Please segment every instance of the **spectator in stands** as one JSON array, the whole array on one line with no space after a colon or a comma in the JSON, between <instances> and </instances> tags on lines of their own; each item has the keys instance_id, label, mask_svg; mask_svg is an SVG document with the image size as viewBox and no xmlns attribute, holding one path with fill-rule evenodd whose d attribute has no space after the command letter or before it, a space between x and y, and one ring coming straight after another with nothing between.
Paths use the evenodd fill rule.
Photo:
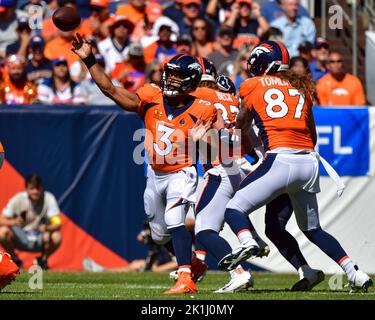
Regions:
<instances>
[{"instance_id":1,"label":"spectator in stands","mask_svg":"<svg viewBox=\"0 0 375 320\"><path fill-rule=\"evenodd\" d=\"M177 23L179 28L180 34L191 34L191 30L194 20L200 17L200 8L202 3L201 0L183 0L182 3L182 11L184 15L183 19L179 20Z\"/></svg>"},{"instance_id":2,"label":"spectator in stands","mask_svg":"<svg viewBox=\"0 0 375 320\"><path fill-rule=\"evenodd\" d=\"M74 62L79 60L76 54L73 53L71 49L72 43L72 38L75 31L70 31L66 32L59 30L58 32L59 36L53 39L46 43L44 53L46 58L50 60L56 59L62 56L68 61L69 68Z\"/></svg>"},{"instance_id":3,"label":"spectator in stands","mask_svg":"<svg viewBox=\"0 0 375 320\"><path fill-rule=\"evenodd\" d=\"M261 8L261 12L262 14L268 22L269 23L284 15L285 13L281 5L282 0L267 0L262 4ZM309 14L307 10L303 6L299 4L298 7L298 15L300 16L309 17Z\"/></svg>"},{"instance_id":4,"label":"spectator in stands","mask_svg":"<svg viewBox=\"0 0 375 320\"><path fill-rule=\"evenodd\" d=\"M130 42L130 36L134 29L134 25L127 17L123 16L116 16L110 28L110 37L108 37L104 40L98 43L98 48L100 53L105 59L106 68L106 72L108 73L112 72L116 64L117 63L122 62L127 53Z\"/></svg>"},{"instance_id":5,"label":"spectator in stands","mask_svg":"<svg viewBox=\"0 0 375 320\"><path fill-rule=\"evenodd\" d=\"M128 0L130 1L126 4L118 6L115 15L118 16L120 15L128 17L129 20L135 25L142 21L144 19L145 15L145 11L146 7L145 0Z\"/></svg>"},{"instance_id":6,"label":"spectator in stands","mask_svg":"<svg viewBox=\"0 0 375 320\"><path fill-rule=\"evenodd\" d=\"M85 37L92 36L96 37L99 40L103 40L109 36L109 27L112 22L112 19L110 19L109 0L90 0L90 7L92 12L90 16L83 21L79 29L79 33Z\"/></svg>"},{"instance_id":7,"label":"spectator in stands","mask_svg":"<svg viewBox=\"0 0 375 320\"><path fill-rule=\"evenodd\" d=\"M329 56L329 44L327 40L323 38L319 37L318 37L316 41L314 50L313 51L313 56L316 58L310 62L309 65L312 75L312 80L317 81L322 77L328 73L327 64Z\"/></svg>"},{"instance_id":8,"label":"spectator in stands","mask_svg":"<svg viewBox=\"0 0 375 320\"><path fill-rule=\"evenodd\" d=\"M313 43L315 43L316 34L316 30L315 25L311 18L299 15L298 12L299 0L282 0L282 7L285 13L285 15L278 18L271 23L271 26L275 27L282 30L284 38L284 43L288 50L291 57L298 56L298 48L300 44L306 41Z\"/></svg>"},{"instance_id":9,"label":"spectator in stands","mask_svg":"<svg viewBox=\"0 0 375 320\"><path fill-rule=\"evenodd\" d=\"M72 80L69 73L68 64L67 60L63 57L52 60L53 67L52 77L43 81L38 87L38 98L41 103L52 105L54 104L77 105L82 104L85 102L80 85Z\"/></svg>"},{"instance_id":10,"label":"spectator in stands","mask_svg":"<svg viewBox=\"0 0 375 320\"><path fill-rule=\"evenodd\" d=\"M15 55L11 55L6 58L6 64L4 78L3 82L0 85L0 103L5 104L14 105L25 104L29 104L33 103L36 99L37 95L37 89L35 85L27 80L25 71L26 61L24 57Z\"/></svg>"},{"instance_id":11,"label":"spectator in stands","mask_svg":"<svg viewBox=\"0 0 375 320\"><path fill-rule=\"evenodd\" d=\"M218 38L218 49L209 54L207 58L212 61L217 69L217 73L220 74L229 75L233 72L234 62L238 54L238 50L233 47L234 35L233 30L225 27L221 27L219 31Z\"/></svg>"},{"instance_id":12,"label":"spectator in stands","mask_svg":"<svg viewBox=\"0 0 375 320\"><path fill-rule=\"evenodd\" d=\"M290 70L291 70L295 73L300 76L305 76L308 74L310 74L310 71L307 60L304 58L300 56L298 56L290 59Z\"/></svg>"},{"instance_id":13,"label":"spectator in stands","mask_svg":"<svg viewBox=\"0 0 375 320\"><path fill-rule=\"evenodd\" d=\"M40 84L44 78L50 78L52 75L52 65L51 61L47 59L44 55L44 47L45 45L43 39L39 36L35 36L30 40L29 47L29 51L30 59L27 64L25 70L28 81L30 81L36 84Z\"/></svg>"},{"instance_id":14,"label":"spectator in stands","mask_svg":"<svg viewBox=\"0 0 375 320\"><path fill-rule=\"evenodd\" d=\"M18 19L22 16L27 16L24 12L16 9L17 1L15 0L0 0L0 57L4 57L6 48L8 45L17 41L18 37L16 30L18 25Z\"/></svg>"},{"instance_id":15,"label":"spectator in stands","mask_svg":"<svg viewBox=\"0 0 375 320\"><path fill-rule=\"evenodd\" d=\"M306 42L301 43L298 48L299 52L299 56L302 57L309 63L313 60L313 57L312 52L314 48L313 49L313 44L308 41L304 41Z\"/></svg>"},{"instance_id":16,"label":"spectator in stands","mask_svg":"<svg viewBox=\"0 0 375 320\"><path fill-rule=\"evenodd\" d=\"M329 106L354 106L352 105L360 106L366 104L364 89L359 78L344 71L342 55L336 51L332 51L329 55L328 66L329 73L320 78L317 84L317 93L320 105Z\"/></svg>"},{"instance_id":17,"label":"spectator in stands","mask_svg":"<svg viewBox=\"0 0 375 320\"><path fill-rule=\"evenodd\" d=\"M129 47L127 58L121 63L117 63L114 69L111 74L112 79L119 81L123 87L132 92L136 92L145 82L145 69L146 65L145 63L143 49L140 43L131 43Z\"/></svg>"},{"instance_id":18,"label":"spectator in stands","mask_svg":"<svg viewBox=\"0 0 375 320\"><path fill-rule=\"evenodd\" d=\"M192 53L192 39L190 35L186 34L182 34L177 38L176 45L176 53L179 54L184 54L191 55Z\"/></svg>"},{"instance_id":19,"label":"spectator in stands","mask_svg":"<svg viewBox=\"0 0 375 320\"><path fill-rule=\"evenodd\" d=\"M233 72L230 76L235 85L237 92L242 82L246 80L248 78L247 63L248 58L251 51L247 48L243 48L239 53L235 61Z\"/></svg>"},{"instance_id":20,"label":"spectator in stands","mask_svg":"<svg viewBox=\"0 0 375 320\"><path fill-rule=\"evenodd\" d=\"M22 4L19 8L31 17L33 15L35 15L36 8L38 8L39 7L42 13L42 17L43 19L47 17L52 15L52 11L45 0L29 0L28 1Z\"/></svg>"},{"instance_id":21,"label":"spectator in stands","mask_svg":"<svg viewBox=\"0 0 375 320\"><path fill-rule=\"evenodd\" d=\"M116 105L110 98L106 97L96 84L94 80L91 78L90 73L87 73L88 77L83 80L80 85L81 85L82 94L85 100L85 103L89 105L99 105L103 106L108 105ZM95 54L96 60L101 67L105 70L105 61L103 56L99 54ZM120 86L118 82L112 79L113 84Z\"/></svg>"},{"instance_id":22,"label":"spectator in stands","mask_svg":"<svg viewBox=\"0 0 375 320\"><path fill-rule=\"evenodd\" d=\"M250 38L254 38L261 37L264 33L268 31L269 25L265 18L261 15L260 6L259 4L250 0L236 0L232 7L231 14L229 18L225 21L225 25L229 28L233 28L235 33L236 37ZM251 17L254 15L254 18Z\"/></svg>"},{"instance_id":23,"label":"spectator in stands","mask_svg":"<svg viewBox=\"0 0 375 320\"><path fill-rule=\"evenodd\" d=\"M17 41L14 42L10 44L6 47L6 56L8 56L14 54L26 57L27 55L28 47L31 36L31 30L29 25L29 21L28 17L22 16L18 19L18 25L16 29L16 30L18 37Z\"/></svg>"},{"instance_id":24,"label":"spectator in stands","mask_svg":"<svg viewBox=\"0 0 375 320\"><path fill-rule=\"evenodd\" d=\"M157 85L160 86L162 75L163 72L161 63L158 62L158 61L154 61L149 64L147 64L145 73L146 75L146 82L148 83L152 83Z\"/></svg>"},{"instance_id":25,"label":"spectator in stands","mask_svg":"<svg viewBox=\"0 0 375 320\"><path fill-rule=\"evenodd\" d=\"M144 35L139 41L142 45L145 48L150 45L159 40L159 36L158 34L161 26L169 26L171 30L171 34L170 39L173 42L175 42L179 33L179 29L177 23L174 22L174 21L167 17L164 16L158 17L152 25L152 27L151 31Z\"/></svg>"},{"instance_id":26,"label":"spectator in stands","mask_svg":"<svg viewBox=\"0 0 375 320\"><path fill-rule=\"evenodd\" d=\"M61 35L59 30L54 24L52 20L52 16L45 18L43 21L43 27L41 31L41 34L43 38L46 43L53 39L58 37ZM76 0L57 0L57 2L58 6L51 11L53 11L59 7L66 7L64 6L71 7L77 9L77 4Z\"/></svg>"},{"instance_id":27,"label":"spectator in stands","mask_svg":"<svg viewBox=\"0 0 375 320\"><path fill-rule=\"evenodd\" d=\"M207 4L206 10L206 14L218 25L222 24L229 18L231 14L232 6L234 4L235 0L209 0Z\"/></svg>"},{"instance_id":28,"label":"spectator in stands","mask_svg":"<svg viewBox=\"0 0 375 320\"><path fill-rule=\"evenodd\" d=\"M172 4L164 9L163 11L163 15L171 19L176 22L177 22L183 19L184 15L182 11L182 0L174 0Z\"/></svg>"},{"instance_id":29,"label":"spectator in stands","mask_svg":"<svg viewBox=\"0 0 375 320\"><path fill-rule=\"evenodd\" d=\"M144 51L144 54L146 65L155 60L159 60L157 61L162 62L167 58L172 56L176 54L176 50L174 42L171 41L172 29L169 24L161 24L158 32L159 40L146 47Z\"/></svg>"},{"instance_id":30,"label":"spectator in stands","mask_svg":"<svg viewBox=\"0 0 375 320\"><path fill-rule=\"evenodd\" d=\"M62 241L61 229L62 221L59 208L56 200L53 194L44 190L41 178L36 175L30 175L25 178L25 186L26 190L18 193L10 199L7 205L3 210L3 214L0 217L0 244L12 257L13 261L22 267L22 262L15 253L15 248L21 251L34 252L41 252L41 256L37 258L37 264L44 269L48 269L48 257L58 249Z\"/></svg>"},{"instance_id":31,"label":"spectator in stands","mask_svg":"<svg viewBox=\"0 0 375 320\"><path fill-rule=\"evenodd\" d=\"M193 46L193 55L202 57L206 57L215 50L211 35L214 31L209 29L211 27L207 20L203 18L198 18L193 21L191 36L192 34Z\"/></svg>"}]
</instances>

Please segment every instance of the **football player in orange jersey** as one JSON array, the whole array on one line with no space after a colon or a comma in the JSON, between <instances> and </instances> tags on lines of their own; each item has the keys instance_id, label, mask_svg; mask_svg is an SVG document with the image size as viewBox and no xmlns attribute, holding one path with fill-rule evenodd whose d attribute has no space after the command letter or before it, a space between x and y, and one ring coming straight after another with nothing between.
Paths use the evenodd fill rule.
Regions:
<instances>
[{"instance_id":1,"label":"football player in orange jersey","mask_svg":"<svg viewBox=\"0 0 375 320\"><path fill-rule=\"evenodd\" d=\"M221 252L225 252L231 248L227 241L218 235L223 226L224 220L225 207L227 203L232 197L239 186L241 179L240 172L235 159L228 161L221 159L221 153L217 158L212 161L203 161L203 168L205 172L204 178L206 182L205 186L201 192L199 201L196 207L196 221L195 225L196 253L197 257L203 259L207 250L220 261ZM238 114L240 106L239 100L233 95L225 92L219 91L216 81L217 75L216 69L212 62L205 58L197 58L202 65L203 73L202 78L198 88L191 94L203 99L210 100L221 114L226 124L227 128L223 130L223 139L226 134L229 138L237 114ZM235 270L230 271L230 280L228 284L216 291L217 293L234 292L249 288L253 283L250 273L240 266ZM266 247L266 244L257 235L254 230L253 235ZM238 158L242 155L238 152Z\"/></svg>"},{"instance_id":2,"label":"football player in orange jersey","mask_svg":"<svg viewBox=\"0 0 375 320\"><path fill-rule=\"evenodd\" d=\"M17 275L19 271L19 267L14 263L9 254L2 250L0 250L0 291L7 285L16 278ZM0 167L1 169L4 159L4 149L2 144L0 141Z\"/></svg>"},{"instance_id":3,"label":"football player in orange jersey","mask_svg":"<svg viewBox=\"0 0 375 320\"><path fill-rule=\"evenodd\" d=\"M150 222L153 240L159 244L166 244L172 239L175 254L179 267L178 280L173 287L164 293L169 294L193 293L197 291L194 281L200 276L200 272L205 271L198 259L192 259L192 239L184 223L186 212L191 203L195 203L195 194L197 182L197 172L194 166L194 160L189 152L188 147L190 143L200 140L211 126L221 127L220 116L217 116L216 109L210 102L191 96L190 93L198 86L202 73L202 69L196 58L186 55L178 55L172 58L165 66L163 74L161 88L147 83L134 94L123 88L114 86L110 79L96 62L90 46L78 33L74 39L72 49L85 63L93 79L101 90L121 107L126 110L136 112L144 119L146 131L145 148L151 164L148 168L148 176L146 189L144 195L145 210Z\"/></svg>"},{"instance_id":4,"label":"football player in orange jersey","mask_svg":"<svg viewBox=\"0 0 375 320\"><path fill-rule=\"evenodd\" d=\"M257 244L252 237L246 216L250 213L283 194L287 193L291 201L295 213L297 224L307 238L317 246L340 266L347 275L353 291L367 291L372 284L371 278L354 264L336 239L321 228L319 221L319 213L316 193L320 192L319 183L319 155L313 150L317 140L315 124L312 111L314 89L314 85L310 78L305 76L299 76L289 71L289 54L283 43L275 41L264 41L254 48L248 60L249 78L240 86L240 95L243 99L246 107L236 122L244 129L253 118L260 131L260 135L266 152L265 160L256 171L250 174L241 182L241 186L227 206L225 214L225 219L241 243L240 247L222 258L218 266L225 270L231 270L258 251ZM336 180L339 195L343 192L343 186ZM325 166L330 166L322 160Z\"/></svg>"}]
</instances>

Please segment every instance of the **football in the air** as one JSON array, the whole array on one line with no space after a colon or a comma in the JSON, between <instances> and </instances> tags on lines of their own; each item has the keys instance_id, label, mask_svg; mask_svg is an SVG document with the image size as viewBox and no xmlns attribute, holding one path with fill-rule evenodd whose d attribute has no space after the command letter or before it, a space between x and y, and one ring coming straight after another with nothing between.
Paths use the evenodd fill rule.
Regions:
<instances>
[{"instance_id":1,"label":"football in the air","mask_svg":"<svg viewBox=\"0 0 375 320\"><path fill-rule=\"evenodd\" d=\"M75 29L80 25L81 21L81 17L78 11L75 9L71 7L61 7L55 11L52 17L53 22L56 26L59 29L63 31L71 31Z\"/></svg>"}]
</instances>

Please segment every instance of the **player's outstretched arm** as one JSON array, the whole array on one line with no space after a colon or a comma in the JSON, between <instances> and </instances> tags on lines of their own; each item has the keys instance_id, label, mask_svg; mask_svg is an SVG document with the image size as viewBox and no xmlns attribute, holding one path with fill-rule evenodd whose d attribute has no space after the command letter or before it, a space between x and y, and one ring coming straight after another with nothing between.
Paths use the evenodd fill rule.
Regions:
<instances>
[{"instance_id":1,"label":"player's outstretched arm","mask_svg":"<svg viewBox=\"0 0 375 320\"><path fill-rule=\"evenodd\" d=\"M92 52L92 48L90 43L83 39L81 35L78 32L74 38L73 36L72 51L78 55L87 67L93 79L104 94L116 102L119 106L128 111L132 111L137 112L139 104L139 100L138 96L134 93L130 92L124 88L115 86L99 64L96 61L94 56Z\"/></svg>"}]
</instances>

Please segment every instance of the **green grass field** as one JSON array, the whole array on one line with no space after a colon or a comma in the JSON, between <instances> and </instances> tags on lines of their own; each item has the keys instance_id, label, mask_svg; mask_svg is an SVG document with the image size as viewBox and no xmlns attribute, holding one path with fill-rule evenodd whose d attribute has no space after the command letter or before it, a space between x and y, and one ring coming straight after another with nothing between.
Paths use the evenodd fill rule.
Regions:
<instances>
[{"instance_id":1,"label":"green grass field","mask_svg":"<svg viewBox=\"0 0 375 320\"><path fill-rule=\"evenodd\" d=\"M26 272L21 273L16 280L2 290L0 294L0 300L27 299L52 299L57 300L62 299L66 300L75 299L135 299L140 300L163 299L196 300L202 299L211 300L257 300L261 299L284 300L311 300L346 299L351 300L358 299L375 300L375 290L372 286L367 294L360 293L350 294L348 288L338 291L331 291L328 285L329 275L326 275L326 280L315 288L312 292L304 293L289 292L288 288L297 280L297 275L264 273L253 273L255 287L241 293L216 294L212 292L227 283L229 277L224 273L208 273L203 281L198 284L199 292L193 295L172 296L161 294L164 290L168 289L173 283L166 274L143 273L67 273L49 271L43 274L43 289L35 290L30 289L28 284L31 275Z\"/></svg>"}]
</instances>

